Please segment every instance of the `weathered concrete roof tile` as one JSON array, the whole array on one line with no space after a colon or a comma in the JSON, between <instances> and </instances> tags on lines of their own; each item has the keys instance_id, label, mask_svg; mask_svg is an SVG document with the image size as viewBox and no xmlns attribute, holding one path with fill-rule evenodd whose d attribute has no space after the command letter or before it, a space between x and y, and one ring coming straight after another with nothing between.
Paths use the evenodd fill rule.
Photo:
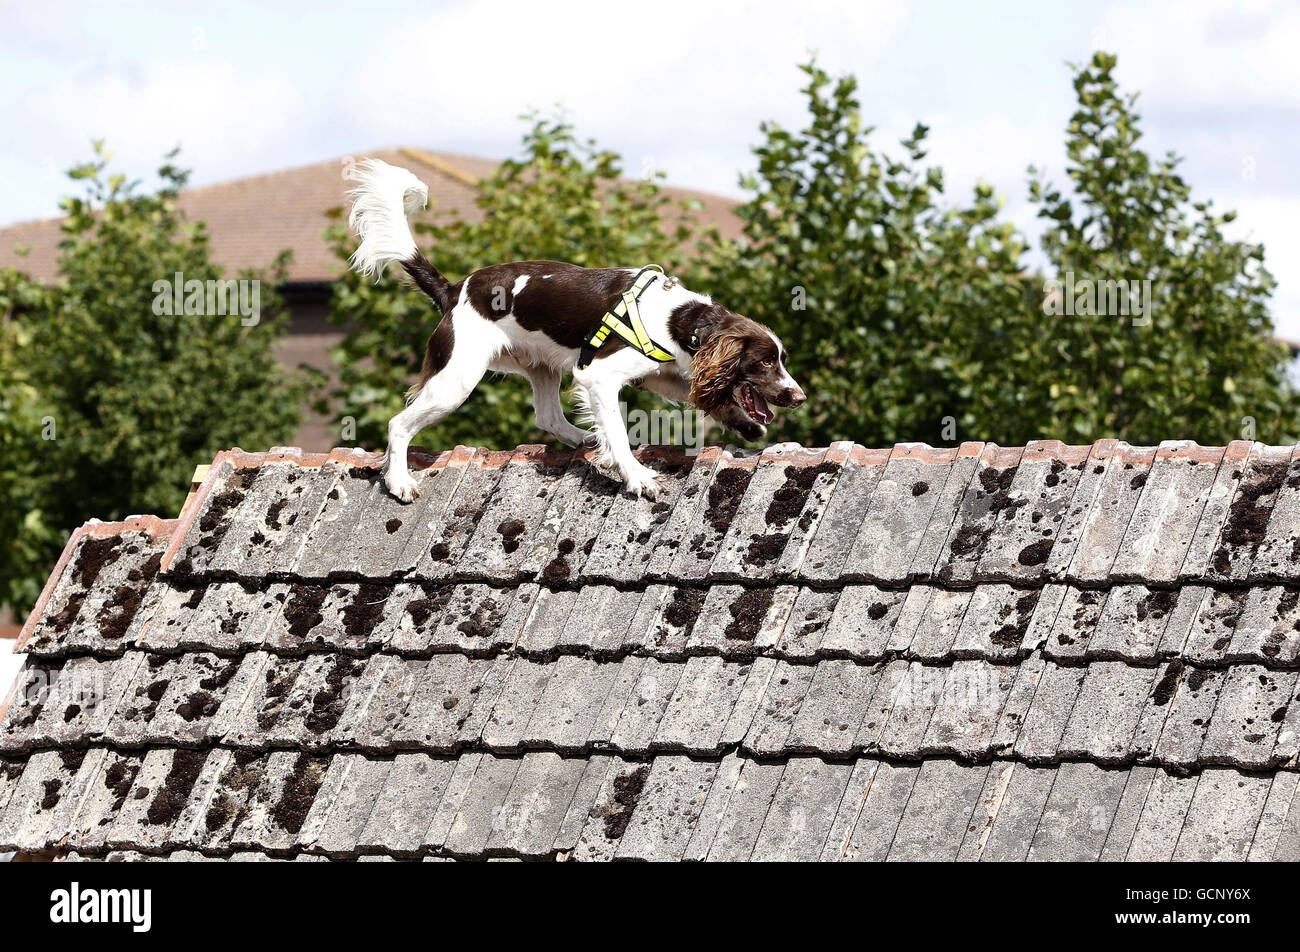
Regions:
<instances>
[{"instance_id":1,"label":"weathered concrete roof tile","mask_svg":"<svg viewBox=\"0 0 1300 952\"><path fill-rule=\"evenodd\" d=\"M923 444L900 444L895 447L873 492L855 542L841 572L844 579L900 584L912 578L913 564L923 540L922 526L928 526L933 518L945 529L952 521L954 497L943 492L955 470L960 451L933 449ZM931 565L916 567L920 577L930 574Z\"/></svg>"},{"instance_id":2,"label":"weathered concrete roof tile","mask_svg":"<svg viewBox=\"0 0 1300 952\"><path fill-rule=\"evenodd\" d=\"M583 769L567 808L559 824L552 846L558 859L575 858L578 843L589 818L595 815L597 798L605 787L605 783L615 758L597 753L583 759Z\"/></svg>"},{"instance_id":3,"label":"weathered concrete roof tile","mask_svg":"<svg viewBox=\"0 0 1300 952\"><path fill-rule=\"evenodd\" d=\"M424 659L407 659L385 654L378 654L370 657L360 676L348 685L346 703L330 736L332 746L347 748L357 748L376 753L389 751L394 748L393 729L409 708L418 691L422 687L431 662Z\"/></svg>"},{"instance_id":4,"label":"weathered concrete roof tile","mask_svg":"<svg viewBox=\"0 0 1300 952\"><path fill-rule=\"evenodd\" d=\"M1234 441L1226 447L1189 546L1180 575L1187 578L1203 578L1216 561L1221 562L1228 554L1226 549L1221 557L1218 552L1235 534L1239 524L1235 521L1241 511L1240 505L1233 509L1235 497L1252 495L1253 490L1243 484L1243 473L1253 472L1248 481L1254 483L1254 471L1259 462L1260 444L1244 441ZM1235 518L1232 528L1226 525L1230 515Z\"/></svg>"},{"instance_id":5,"label":"weathered concrete roof tile","mask_svg":"<svg viewBox=\"0 0 1300 952\"><path fill-rule=\"evenodd\" d=\"M1177 603L1180 593L1178 589L1154 589L1138 585L1119 585L1110 590L1087 645L1088 656L1093 658L1150 661L1157 657L1167 621Z\"/></svg>"},{"instance_id":6,"label":"weathered concrete roof tile","mask_svg":"<svg viewBox=\"0 0 1300 952\"><path fill-rule=\"evenodd\" d=\"M1008 580L1026 583L1041 578L1073 501L1081 473L1087 462L1091 447L1070 447L1055 441L1038 441L1027 445L1008 489L991 538L981 554L975 570L975 578L982 580Z\"/></svg>"},{"instance_id":7,"label":"weathered concrete roof tile","mask_svg":"<svg viewBox=\"0 0 1300 952\"><path fill-rule=\"evenodd\" d=\"M988 771L985 788L977 801L958 858L974 861L997 862L1021 862L1025 860L1052 790L1057 770L1032 766L1018 762L994 763Z\"/></svg>"},{"instance_id":8,"label":"weathered concrete roof tile","mask_svg":"<svg viewBox=\"0 0 1300 952\"><path fill-rule=\"evenodd\" d=\"M750 670L749 664L724 660L720 657L695 656L686 661L652 742L655 749L705 755L721 753L723 732L740 697Z\"/></svg>"},{"instance_id":9,"label":"weathered concrete roof tile","mask_svg":"<svg viewBox=\"0 0 1300 952\"><path fill-rule=\"evenodd\" d=\"M866 711L863 701L871 697L879 683L882 665L867 665L845 660L819 663L791 728L786 745L786 750L812 752L830 756L844 755L853 750L861 723Z\"/></svg>"},{"instance_id":10,"label":"weathered concrete roof tile","mask_svg":"<svg viewBox=\"0 0 1300 952\"><path fill-rule=\"evenodd\" d=\"M1242 611L1234 630L1228 653L1234 659L1257 661L1263 664L1290 665L1295 663L1300 654L1300 589L1277 586L1255 586L1248 590Z\"/></svg>"},{"instance_id":11,"label":"weathered concrete roof tile","mask_svg":"<svg viewBox=\"0 0 1300 952\"><path fill-rule=\"evenodd\" d=\"M685 665L648 659L642 664L635 665L631 670L635 672L635 679L627 691L628 680L621 679L611 691L610 698L623 704L609 736L610 745L620 751L635 754L648 752L658 730L659 724L673 695Z\"/></svg>"},{"instance_id":12,"label":"weathered concrete roof tile","mask_svg":"<svg viewBox=\"0 0 1300 952\"><path fill-rule=\"evenodd\" d=\"M974 592L952 644L952 656L1010 660L1019 657L1025 637L1035 613L1042 590L1017 588L1006 584L980 585Z\"/></svg>"},{"instance_id":13,"label":"weathered concrete roof tile","mask_svg":"<svg viewBox=\"0 0 1300 952\"><path fill-rule=\"evenodd\" d=\"M1136 767L1129 770L1120 798L1113 815L1099 859L1105 862L1116 862L1123 861L1131 845L1144 806L1158 768L1150 767Z\"/></svg>"},{"instance_id":14,"label":"weathered concrete roof tile","mask_svg":"<svg viewBox=\"0 0 1300 952\"><path fill-rule=\"evenodd\" d=\"M1297 676L1295 671L1273 671L1258 665L1239 665L1228 670L1199 755L1201 762L1226 764L1244 768L1259 768L1271 766L1279 732L1294 698Z\"/></svg>"},{"instance_id":15,"label":"weathered concrete roof tile","mask_svg":"<svg viewBox=\"0 0 1300 952\"><path fill-rule=\"evenodd\" d=\"M1125 443L1117 443L1109 455L1102 454L1100 459L1090 460L1091 472L1100 477L1070 562L1064 569L1064 579L1082 583L1093 583L1107 580L1135 510L1156 456L1156 448L1132 447ZM1060 566L1049 564L1049 570L1055 568L1054 577L1059 577ZM1104 470L1100 474L1096 473L1098 466Z\"/></svg>"},{"instance_id":16,"label":"weathered concrete roof tile","mask_svg":"<svg viewBox=\"0 0 1300 952\"><path fill-rule=\"evenodd\" d=\"M1178 660L1165 667L1153 693L1152 704L1168 710L1153 754L1162 764L1183 767L1190 767L1197 764L1207 725L1212 718L1223 683L1223 672L1196 667L1186 667Z\"/></svg>"},{"instance_id":17,"label":"weathered concrete roof tile","mask_svg":"<svg viewBox=\"0 0 1300 952\"><path fill-rule=\"evenodd\" d=\"M488 852L506 851L512 855L533 858L549 858L573 797L584 775L586 760L579 758L563 758L552 752L528 753L521 760L512 784L502 804L487 845Z\"/></svg>"},{"instance_id":18,"label":"weathered concrete roof tile","mask_svg":"<svg viewBox=\"0 0 1300 952\"><path fill-rule=\"evenodd\" d=\"M1107 590L1082 589L1068 586L1055 616L1055 622L1043 646L1044 654L1053 660L1070 661L1080 660L1088 654L1092 636L1096 628L1109 595Z\"/></svg>"},{"instance_id":19,"label":"weathered concrete roof tile","mask_svg":"<svg viewBox=\"0 0 1300 952\"><path fill-rule=\"evenodd\" d=\"M973 442L954 449L774 446L763 452L639 450L662 477L658 501L631 498L591 465L589 452L455 450L410 456L420 498L402 505L384 492L376 455L224 452L180 520L90 524L74 534L19 642L34 655L0 707L0 848L75 850L79 858L496 859L1274 858L1300 853L1295 771L1300 752L1295 531L1300 462L1294 447L1162 445L1157 451L1105 440L1085 448L1044 441L1016 449Z\"/></svg>"},{"instance_id":20,"label":"weathered concrete roof tile","mask_svg":"<svg viewBox=\"0 0 1300 952\"><path fill-rule=\"evenodd\" d=\"M917 617L906 616L905 603L912 600L911 592L928 594L928 590L916 585L906 596L902 592L883 590L871 585L848 585L840 593L833 612L824 629L819 647L819 654L824 657L849 657L860 660L871 660L883 657L888 646L894 629L900 625L905 628ZM906 643L909 644L913 629L909 629Z\"/></svg>"},{"instance_id":21,"label":"weathered concrete roof tile","mask_svg":"<svg viewBox=\"0 0 1300 952\"><path fill-rule=\"evenodd\" d=\"M1176 861L1204 861L1208 860L1241 861L1246 860L1273 779L1266 775L1248 774L1233 770L1208 769L1201 772L1187 814L1187 819L1178 837L1172 858Z\"/></svg>"},{"instance_id":22,"label":"weathered concrete roof tile","mask_svg":"<svg viewBox=\"0 0 1300 952\"><path fill-rule=\"evenodd\" d=\"M956 858L990 768L986 765L969 766L953 760L935 759L922 762L887 856L888 861L923 861L952 860Z\"/></svg>"},{"instance_id":23,"label":"weathered concrete roof tile","mask_svg":"<svg viewBox=\"0 0 1300 952\"><path fill-rule=\"evenodd\" d=\"M565 473L568 456L547 451L543 445L520 446L501 469L493 493L483 508L457 567L462 576L501 582L515 581L524 576L522 565L534 547L534 538L546 514L546 501Z\"/></svg>"},{"instance_id":24,"label":"weathered concrete roof tile","mask_svg":"<svg viewBox=\"0 0 1300 952\"><path fill-rule=\"evenodd\" d=\"M932 594L922 618L907 649L909 656L920 660L937 661L952 655L953 646L973 596L972 589L951 590L935 589Z\"/></svg>"},{"instance_id":25,"label":"weathered concrete roof tile","mask_svg":"<svg viewBox=\"0 0 1300 952\"><path fill-rule=\"evenodd\" d=\"M304 467L295 462L267 462L257 468L245 495L227 514L225 529L205 563L206 570L228 576L257 577L283 568L289 539L299 519L310 522L337 475L333 467Z\"/></svg>"},{"instance_id":26,"label":"weathered concrete roof tile","mask_svg":"<svg viewBox=\"0 0 1300 952\"><path fill-rule=\"evenodd\" d=\"M683 527L674 547L674 557L664 575L676 580L691 581L705 578L725 536L742 507L759 461L758 456L741 456L723 451L711 472L709 484L698 489L690 525ZM671 519L668 524L669 531L677 528ZM676 509L685 512L680 504Z\"/></svg>"},{"instance_id":27,"label":"weathered concrete roof tile","mask_svg":"<svg viewBox=\"0 0 1300 952\"><path fill-rule=\"evenodd\" d=\"M1130 666L1123 662L1099 661L1087 666L1085 675L1059 743L1058 752L1065 756L1080 756L1100 764L1121 763L1128 759L1137 727L1153 690L1157 668Z\"/></svg>"},{"instance_id":28,"label":"weathered concrete roof tile","mask_svg":"<svg viewBox=\"0 0 1300 952\"><path fill-rule=\"evenodd\" d=\"M590 629L581 617L570 620L580 594L572 589L549 590L540 589L515 644L521 655L540 660L555 656L562 645L571 650L589 644Z\"/></svg>"},{"instance_id":29,"label":"weathered concrete roof tile","mask_svg":"<svg viewBox=\"0 0 1300 952\"><path fill-rule=\"evenodd\" d=\"M403 562L413 564L409 578L427 581L442 581L453 577L460 559L479 524L483 510L495 490L502 468L511 457L511 453L479 449L467 463L451 494L442 505L440 513L431 511L424 524L429 530L427 534L417 526L403 555ZM417 555L409 550L418 545Z\"/></svg>"},{"instance_id":30,"label":"weathered concrete roof tile","mask_svg":"<svg viewBox=\"0 0 1300 952\"><path fill-rule=\"evenodd\" d=\"M697 761L681 755L668 755L655 758L615 854L617 858L662 861L678 861L684 853L706 801L719 765L716 760Z\"/></svg>"},{"instance_id":31,"label":"weathered concrete roof tile","mask_svg":"<svg viewBox=\"0 0 1300 952\"><path fill-rule=\"evenodd\" d=\"M959 757L983 759L990 752L1001 716L1019 672L1019 666L994 665L984 661L958 660L950 667L938 702L927 726L920 748L927 755L954 755Z\"/></svg>"},{"instance_id":32,"label":"weathered concrete roof tile","mask_svg":"<svg viewBox=\"0 0 1300 952\"><path fill-rule=\"evenodd\" d=\"M811 521L802 530L799 524L818 478L836 476L840 465L825 462L826 450L805 450L795 445L775 444L764 451L746 490L745 498L719 546L718 551L710 567L710 575L716 579L749 580L772 578L792 539L796 546L802 545Z\"/></svg>"},{"instance_id":33,"label":"weathered concrete roof tile","mask_svg":"<svg viewBox=\"0 0 1300 952\"><path fill-rule=\"evenodd\" d=\"M965 487L946 539L934 567L935 576L944 583L968 584L976 578L978 565L992 545L995 552L1006 535L1017 511L1028 504L1028 499L1011 495L1025 449L1020 447L1003 448L991 443L984 446L972 479Z\"/></svg>"},{"instance_id":34,"label":"weathered concrete roof tile","mask_svg":"<svg viewBox=\"0 0 1300 952\"><path fill-rule=\"evenodd\" d=\"M598 717L608 695L621 672L622 662L601 662L577 656L561 657L553 666L556 672L540 698L523 736L523 745L577 753L586 749Z\"/></svg>"},{"instance_id":35,"label":"weathered concrete roof tile","mask_svg":"<svg viewBox=\"0 0 1300 952\"><path fill-rule=\"evenodd\" d=\"M543 581L562 584L572 578L627 583L641 581L662 542L659 535L679 504L687 509L692 508L699 481L694 475L695 466L711 469L711 461L684 457L642 460L659 472L659 495L654 501L622 494L610 499L602 521L597 520L596 533L586 535L581 551L575 538L565 537L558 540L551 558L541 568ZM586 468L575 467L572 475L582 478L588 475ZM557 526L567 513L557 513ZM575 489L580 480L574 479Z\"/></svg>"},{"instance_id":36,"label":"weathered concrete roof tile","mask_svg":"<svg viewBox=\"0 0 1300 952\"><path fill-rule=\"evenodd\" d=\"M1111 577L1124 580L1169 583L1177 579L1211 493L1224 450L1199 447L1185 441L1168 441L1162 444L1141 489L1141 494L1111 568Z\"/></svg>"},{"instance_id":37,"label":"weathered concrete roof tile","mask_svg":"<svg viewBox=\"0 0 1300 952\"><path fill-rule=\"evenodd\" d=\"M1300 578L1300 567L1297 563L1296 539L1300 537L1300 458L1293 452L1286 476L1277 493L1268 522L1259 541L1251 567L1253 578L1294 581Z\"/></svg>"},{"instance_id":38,"label":"weathered concrete roof tile","mask_svg":"<svg viewBox=\"0 0 1300 952\"><path fill-rule=\"evenodd\" d=\"M1073 711L1080 690L1088 672L1088 667L1063 666L1048 661L1040 674L1033 698L1024 716L1020 732L1012 748L1017 756L1031 762L1054 759L1058 753L1062 736Z\"/></svg>"},{"instance_id":39,"label":"weathered concrete roof tile","mask_svg":"<svg viewBox=\"0 0 1300 952\"><path fill-rule=\"evenodd\" d=\"M882 862L886 860L913 791L920 768L920 764L897 764L882 760L878 765L867 786L842 852L842 858L847 861Z\"/></svg>"},{"instance_id":40,"label":"weathered concrete roof tile","mask_svg":"<svg viewBox=\"0 0 1300 952\"><path fill-rule=\"evenodd\" d=\"M839 581L844 566L855 543L873 494L891 454L889 450L871 450L854 445L840 464L840 470L829 498L820 514L809 528L814 530L798 570L800 579L816 582Z\"/></svg>"},{"instance_id":41,"label":"weathered concrete roof tile","mask_svg":"<svg viewBox=\"0 0 1300 952\"><path fill-rule=\"evenodd\" d=\"M743 743L745 749L757 756L774 755L784 751L793 723L816 672L812 666L793 665L780 660L772 671L768 679L765 692L754 714Z\"/></svg>"},{"instance_id":42,"label":"weathered concrete roof tile","mask_svg":"<svg viewBox=\"0 0 1300 952\"><path fill-rule=\"evenodd\" d=\"M722 862L744 861L751 858L774 797L783 777L785 764L767 763L747 759L739 762L724 762L715 781L722 780L725 785L726 797L716 818L709 816L710 841L698 846L708 860ZM710 788L710 802L714 790Z\"/></svg>"},{"instance_id":43,"label":"weathered concrete roof tile","mask_svg":"<svg viewBox=\"0 0 1300 952\"><path fill-rule=\"evenodd\" d=\"M524 759L515 757L498 757L485 755L478 759L477 768L463 793L456 797L456 811L446 835L444 847L452 855L467 856L483 854L501 822L502 810Z\"/></svg>"},{"instance_id":44,"label":"weathered concrete roof tile","mask_svg":"<svg viewBox=\"0 0 1300 952\"><path fill-rule=\"evenodd\" d=\"M297 837L296 844L299 848L322 851L330 855L347 856L356 854L359 839L374 811L377 800L383 791L395 761L384 759L371 759L359 754L339 754L334 756Z\"/></svg>"},{"instance_id":45,"label":"weathered concrete roof tile","mask_svg":"<svg viewBox=\"0 0 1300 952\"><path fill-rule=\"evenodd\" d=\"M1095 861L1100 857L1128 777L1126 772L1105 769L1095 763L1063 763L1056 771L1051 791L1031 843L1027 859L1034 860L1071 861Z\"/></svg>"},{"instance_id":46,"label":"weathered concrete roof tile","mask_svg":"<svg viewBox=\"0 0 1300 952\"><path fill-rule=\"evenodd\" d=\"M439 654L428 660L420 672L409 701L389 722L386 712L382 719L374 719L367 731L372 738L375 731L383 731L393 746L400 749L419 748L432 751L449 752L455 750L473 712L488 709L495 703L495 697L483 694L483 686L490 672L499 667L497 662L454 654Z\"/></svg>"},{"instance_id":47,"label":"weathered concrete roof tile","mask_svg":"<svg viewBox=\"0 0 1300 952\"><path fill-rule=\"evenodd\" d=\"M700 618L694 626L686 643L687 652L711 651L737 659L745 659L769 651L777 645L788 624L788 619L798 594L796 586L778 586L771 588L748 589L741 586L713 586L701 609Z\"/></svg>"},{"instance_id":48,"label":"weathered concrete roof tile","mask_svg":"<svg viewBox=\"0 0 1300 952\"><path fill-rule=\"evenodd\" d=\"M806 661L822 656L822 644L842 594L839 590L826 592L810 588L800 588L788 615L774 652L787 660ZM847 606L843 617L846 624L855 624L860 616Z\"/></svg>"},{"instance_id":49,"label":"weathered concrete roof tile","mask_svg":"<svg viewBox=\"0 0 1300 952\"><path fill-rule=\"evenodd\" d=\"M750 858L755 861L812 861L820 859L846 787L854 771L854 764L828 761L815 757L795 757L787 760Z\"/></svg>"},{"instance_id":50,"label":"weathered concrete roof tile","mask_svg":"<svg viewBox=\"0 0 1300 952\"><path fill-rule=\"evenodd\" d=\"M1288 821L1291 817L1300 815L1295 794L1300 783L1300 776L1287 772L1280 772L1273 775L1267 798L1251 843L1247 859L1253 862L1283 861L1293 857L1277 855L1278 848L1286 834Z\"/></svg>"},{"instance_id":51,"label":"weathered concrete roof tile","mask_svg":"<svg viewBox=\"0 0 1300 952\"><path fill-rule=\"evenodd\" d=\"M873 744L867 744L867 750L877 749L885 755L907 757L916 755L922 747L924 738L935 709L942 699L942 693L948 678L949 668L912 662L904 669L893 669L896 679L893 684L888 676L882 677L872 702L872 708L876 708L877 698L886 688L892 688L888 714ZM864 728L869 731L874 711L869 710Z\"/></svg>"},{"instance_id":52,"label":"weathered concrete roof tile","mask_svg":"<svg viewBox=\"0 0 1300 952\"><path fill-rule=\"evenodd\" d=\"M39 850L58 839L60 830L68 825L71 814L75 812L78 796L85 782L78 783L78 777L85 765L86 752L70 750L60 751L48 750L31 755L10 796L8 806L0 817L0 843L6 844L8 849Z\"/></svg>"}]
</instances>

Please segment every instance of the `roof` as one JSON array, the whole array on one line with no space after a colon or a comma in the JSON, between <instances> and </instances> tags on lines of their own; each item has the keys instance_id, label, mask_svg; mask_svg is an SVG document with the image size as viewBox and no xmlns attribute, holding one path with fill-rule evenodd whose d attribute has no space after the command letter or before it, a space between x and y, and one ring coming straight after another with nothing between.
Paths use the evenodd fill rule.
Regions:
<instances>
[{"instance_id":1,"label":"roof","mask_svg":"<svg viewBox=\"0 0 1300 952\"><path fill-rule=\"evenodd\" d=\"M1171 443L1143 448L1105 439L1088 448L1058 444L802 448L788 443L754 454L709 447L693 457L658 448L640 454L664 475L658 502L629 498L578 455L531 446L412 455L422 494L408 507L384 493L374 458L357 452L223 452L180 519L90 525L75 533L20 638L28 664L0 714L0 849L67 850L74 858L737 859L1300 859L1300 704L1294 703L1300 655L1300 447Z\"/></svg>"},{"instance_id":2,"label":"roof","mask_svg":"<svg viewBox=\"0 0 1300 952\"><path fill-rule=\"evenodd\" d=\"M268 267L283 248L295 251L288 273L289 282L330 282L342 272L339 261L321 235L329 223L325 212L344 205L347 185L340 176L349 156L209 186L186 189L179 195L178 206L189 220L206 222L212 257L228 273ZM435 214L455 209L465 220L480 221L484 212L475 203L478 181L492 174L498 163L487 159L403 147L359 153L412 169L429 187L429 207L421 216L432 221ZM45 283L57 279L58 243L62 240L61 219L50 219L0 228L0 267L14 267ZM740 233L740 221L732 212L735 201L709 193L669 187L663 190L673 198L700 201L702 220L717 226L722 234L734 237ZM14 246L31 248L25 256L15 253Z\"/></svg>"}]
</instances>

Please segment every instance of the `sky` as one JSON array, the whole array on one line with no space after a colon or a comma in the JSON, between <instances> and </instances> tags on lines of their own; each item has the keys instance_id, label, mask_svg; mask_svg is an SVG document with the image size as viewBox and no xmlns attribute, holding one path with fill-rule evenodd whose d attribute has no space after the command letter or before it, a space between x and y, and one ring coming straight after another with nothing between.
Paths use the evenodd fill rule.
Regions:
<instances>
[{"instance_id":1,"label":"sky","mask_svg":"<svg viewBox=\"0 0 1300 952\"><path fill-rule=\"evenodd\" d=\"M1149 152L1178 151L1194 196L1239 212L1231 236L1265 243L1269 268L1279 280L1273 311L1280 334L1300 341L1300 237L1292 224L1300 215L1300 3L953 2L942 0L752 2L659 0L654 5L520 0L352 4L124 2L110 4L0 2L0 102L7 142L0 152L0 225L53 216L68 185L61 172L89 155L90 138L105 137L120 169L141 178L177 143L197 185L399 145L501 158L517 151L524 111L563 106L581 133L622 154L629 174L662 169L671 183L742 197L738 182L765 119L796 128L804 119L798 65L814 50L828 71L858 76L865 121L877 127L874 143L886 152L919 120L931 127L930 161L943 167L950 199L961 202L978 181L988 181L1006 201L1006 215L1033 240L1040 233L1026 198L1026 168L1033 164L1064 183L1063 131L1074 105L1068 66L1102 49L1119 54L1118 80L1139 98Z\"/></svg>"}]
</instances>

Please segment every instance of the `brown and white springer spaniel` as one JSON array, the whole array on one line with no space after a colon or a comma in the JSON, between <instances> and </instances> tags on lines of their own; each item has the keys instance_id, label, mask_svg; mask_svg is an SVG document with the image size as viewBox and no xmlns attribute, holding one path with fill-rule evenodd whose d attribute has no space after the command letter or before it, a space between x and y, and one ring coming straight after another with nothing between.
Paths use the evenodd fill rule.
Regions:
<instances>
[{"instance_id":1,"label":"brown and white springer spaniel","mask_svg":"<svg viewBox=\"0 0 1300 952\"><path fill-rule=\"evenodd\" d=\"M787 353L773 331L667 279L653 282L639 300L640 316L650 337L676 359L660 364L611 334L586 368L577 368L580 351L600 327L603 318L632 284L637 268L584 268L562 262L527 261L487 266L453 285L419 252L405 215L427 204L427 187L409 171L371 158L349 169L346 176L356 182L349 222L361 239L351 263L361 274L379 276L389 263L399 263L444 314L429 339L419 380L409 392L405 409L389 420L385 470L385 485L399 500L410 502L417 494L406 464L410 439L460 406L488 370L524 375L532 384L537 425L568 445L597 445L596 465L618 474L630 492L655 498L656 473L633 457L617 399L623 386L632 384L677 402L686 400L749 440L761 439L774 416L771 406L798 408L807 397L786 369ZM572 372L575 396L590 418L594 433L578 428L565 419L558 394L563 373Z\"/></svg>"}]
</instances>

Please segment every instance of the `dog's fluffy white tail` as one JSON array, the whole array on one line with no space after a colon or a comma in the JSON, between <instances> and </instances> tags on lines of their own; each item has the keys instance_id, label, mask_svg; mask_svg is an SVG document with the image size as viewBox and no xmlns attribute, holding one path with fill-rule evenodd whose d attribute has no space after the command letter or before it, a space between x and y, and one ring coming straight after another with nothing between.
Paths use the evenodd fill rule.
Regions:
<instances>
[{"instance_id":1,"label":"dog's fluffy white tail","mask_svg":"<svg viewBox=\"0 0 1300 952\"><path fill-rule=\"evenodd\" d=\"M349 224L362 240L350 260L351 266L365 276L380 277L389 263L410 259L417 251L417 246L406 219L407 214L425 207L428 200L428 187L409 171L374 158L363 160L345 171L344 177L359 184L348 192L352 199Z\"/></svg>"}]
</instances>

